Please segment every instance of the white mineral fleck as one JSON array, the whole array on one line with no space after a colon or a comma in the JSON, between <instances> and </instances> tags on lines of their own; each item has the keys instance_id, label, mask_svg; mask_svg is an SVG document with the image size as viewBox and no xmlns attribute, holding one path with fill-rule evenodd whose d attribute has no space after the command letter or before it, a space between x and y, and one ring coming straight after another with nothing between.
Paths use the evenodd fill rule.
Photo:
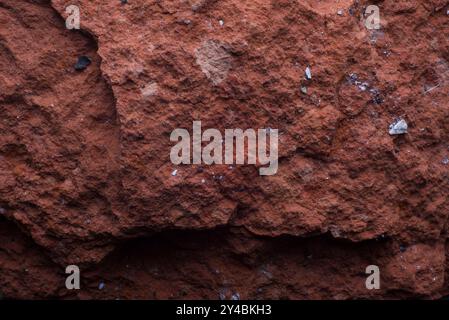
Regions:
<instances>
[{"instance_id":1,"label":"white mineral fleck","mask_svg":"<svg viewBox=\"0 0 449 320\"><path fill-rule=\"evenodd\" d=\"M307 80L311 80L312 78L311 70L309 66L308 66L305 71L306 78Z\"/></svg>"}]
</instances>

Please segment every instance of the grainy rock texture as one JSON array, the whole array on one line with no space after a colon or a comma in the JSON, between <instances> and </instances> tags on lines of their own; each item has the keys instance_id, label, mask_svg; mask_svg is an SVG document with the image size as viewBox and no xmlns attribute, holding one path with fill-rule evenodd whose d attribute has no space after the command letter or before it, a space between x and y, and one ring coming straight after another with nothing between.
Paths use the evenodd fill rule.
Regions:
<instances>
[{"instance_id":1,"label":"grainy rock texture","mask_svg":"<svg viewBox=\"0 0 449 320\"><path fill-rule=\"evenodd\" d=\"M59 0L0 0L0 295L7 298L58 298L229 299L237 293L243 299L280 299L439 298L449 293L449 248L448 244L449 187L449 2L445 0L320 0L180 0L130 0L124 5L121 1ZM194 120L201 120L204 128L279 128L279 170L274 176L260 176L256 165L173 165L170 160L170 133L177 128L191 129ZM65 289L65 266L75 264L81 268L81 291ZM363 14L369 4L380 6L381 30L366 29ZM366 290L365 267L378 264L381 272L381 290ZM81 30L66 30L65 21L69 4L80 7ZM407 134L390 135L388 128L400 118L407 122ZM87 56L92 63L83 70L74 70L80 56ZM304 77L308 66L313 78Z\"/></svg>"}]
</instances>

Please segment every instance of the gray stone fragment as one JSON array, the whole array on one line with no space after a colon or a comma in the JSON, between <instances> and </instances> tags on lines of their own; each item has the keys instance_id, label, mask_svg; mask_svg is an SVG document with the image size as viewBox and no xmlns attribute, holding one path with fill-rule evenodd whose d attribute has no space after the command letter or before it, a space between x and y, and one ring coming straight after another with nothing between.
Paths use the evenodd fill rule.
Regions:
<instances>
[{"instance_id":1,"label":"gray stone fragment","mask_svg":"<svg viewBox=\"0 0 449 320\"><path fill-rule=\"evenodd\" d=\"M406 134L408 131L408 126L407 122L403 119L399 119L397 120L389 126L389 134L392 135L397 135Z\"/></svg>"}]
</instances>

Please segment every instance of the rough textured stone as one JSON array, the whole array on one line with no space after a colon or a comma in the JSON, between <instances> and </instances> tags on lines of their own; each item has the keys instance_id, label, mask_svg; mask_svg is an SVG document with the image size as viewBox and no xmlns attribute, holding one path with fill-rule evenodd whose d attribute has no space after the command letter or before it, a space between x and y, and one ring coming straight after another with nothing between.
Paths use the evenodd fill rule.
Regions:
<instances>
[{"instance_id":1,"label":"rough textured stone","mask_svg":"<svg viewBox=\"0 0 449 320\"><path fill-rule=\"evenodd\" d=\"M58 0L48 1L0 0L0 268L1 289L5 297L138 298L371 298L440 297L449 293L446 238L449 209L448 168L442 161L449 149L449 57L447 1L375 1L381 10L382 30L367 30L361 18L368 1L296 1L286 0L156 1L133 0L124 5L120 1ZM170 132L176 128L190 128L195 119L208 128L279 128L280 136L280 161L277 175L260 177L256 166L173 166L170 161ZM65 268L69 264L80 264L83 278L80 292L64 290ZM65 7L72 4L80 6L82 32L64 29ZM382 275L382 290L365 290L365 267L370 264L379 265ZM408 123L408 135L389 136L388 127L397 116ZM73 68L79 56L88 56L92 63L80 72ZM309 65L313 78L305 80L304 72ZM30 281L22 281L21 274L27 274Z\"/></svg>"}]
</instances>

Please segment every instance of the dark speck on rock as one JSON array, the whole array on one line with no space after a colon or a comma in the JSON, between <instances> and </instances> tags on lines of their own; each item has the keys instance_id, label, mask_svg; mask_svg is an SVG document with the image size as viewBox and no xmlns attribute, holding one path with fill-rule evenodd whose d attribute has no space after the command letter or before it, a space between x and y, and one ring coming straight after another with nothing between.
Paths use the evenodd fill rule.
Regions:
<instances>
[{"instance_id":1,"label":"dark speck on rock","mask_svg":"<svg viewBox=\"0 0 449 320\"><path fill-rule=\"evenodd\" d=\"M400 245L400 252L402 252L402 253L406 251L406 249L407 249L405 245Z\"/></svg>"},{"instance_id":2,"label":"dark speck on rock","mask_svg":"<svg viewBox=\"0 0 449 320\"><path fill-rule=\"evenodd\" d=\"M75 65L75 70L80 71L84 70L85 69L91 64L91 60L89 57L85 56L81 56L77 58L79 59Z\"/></svg>"},{"instance_id":3,"label":"dark speck on rock","mask_svg":"<svg viewBox=\"0 0 449 320\"><path fill-rule=\"evenodd\" d=\"M375 94L373 98L373 102L377 104L381 104L383 103L383 99L381 95L377 93L378 94Z\"/></svg>"}]
</instances>

